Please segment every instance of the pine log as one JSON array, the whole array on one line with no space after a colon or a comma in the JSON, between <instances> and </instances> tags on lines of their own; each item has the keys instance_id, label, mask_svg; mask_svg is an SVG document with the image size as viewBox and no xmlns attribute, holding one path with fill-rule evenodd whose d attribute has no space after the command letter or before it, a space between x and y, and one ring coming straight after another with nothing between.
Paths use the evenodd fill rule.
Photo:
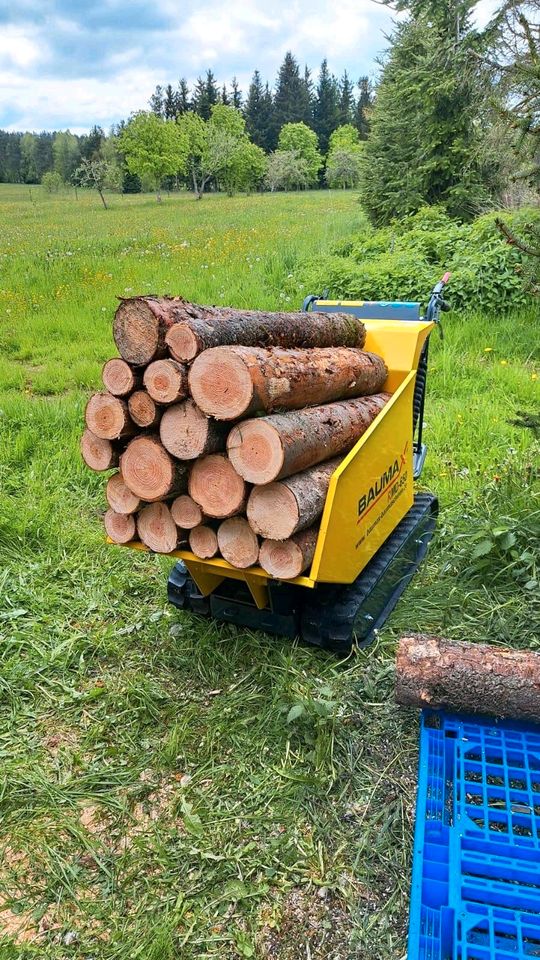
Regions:
<instances>
[{"instance_id":1,"label":"pine log","mask_svg":"<svg viewBox=\"0 0 540 960\"><path fill-rule=\"evenodd\" d=\"M237 346L224 346L206 350L195 359L189 374L189 387L194 400L204 413L222 420L235 420L261 411L270 412L279 409L292 409L376 393L382 389L387 376L387 368L382 358L372 353L350 348L294 350Z\"/></svg>"},{"instance_id":2,"label":"pine log","mask_svg":"<svg viewBox=\"0 0 540 960\"><path fill-rule=\"evenodd\" d=\"M213 527L207 524L203 524L196 527L189 532L188 539L190 549L194 555L201 559L210 559L216 556L218 552L218 545L217 534Z\"/></svg>"},{"instance_id":3,"label":"pine log","mask_svg":"<svg viewBox=\"0 0 540 960\"><path fill-rule=\"evenodd\" d=\"M251 528L247 520L242 517L233 517L220 524L217 534L218 546L222 556L234 567L244 569L257 563L259 551L259 545L257 536Z\"/></svg>"},{"instance_id":4,"label":"pine log","mask_svg":"<svg viewBox=\"0 0 540 960\"><path fill-rule=\"evenodd\" d=\"M86 425L95 435L103 439L114 440L127 437L133 434L134 426L131 420L126 402L120 398L108 393L95 393L88 401L85 412Z\"/></svg>"},{"instance_id":5,"label":"pine log","mask_svg":"<svg viewBox=\"0 0 540 960\"><path fill-rule=\"evenodd\" d=\"M176 549L181 539L181 533L176 524L167 505L162 502L154 502L143 508L137 515L137 528L140 540L154 552L167 554Z\"/></svg>"},{"instance_id":6,"label":"pine log","mask_svg":"<svg viewBox=\"0 0 540 960\"><path fill-rule=\"evenodd\" d=\"M341 458L336 458L280 481L253 488L247 502L247 518L254 532L267 539L276 540L286 540L295 533L312 525L322 513L331 476L340 464Z\"/></svg>"},{"instance_id":7,"label":"pine log","mask_svg":"<svg viewBox=\"0 0 540 960\"><path fill-rule=\"evenodd\" d=\"M106 486L106 496L109 507L117 513L122 514L133 514L141 507L141 499L133 493L125 483L120 472L112 475L109 479Z\"/></svg>"},{"instance_id":8,"label":"pine log","mask_svg":"<svg viewBox=\"0 0 540 960\"><path fill-rule=\"evenodd\" d=\"M170 508L172 516L177 526L185 530L190 530L202 524L204 519L202 511L199 506L189 495L185 494L178 497L173 501Z\"/></svg>"},{"instance_id":9,"label":"pine log","mask_svg":"<svg viewBox=\"0 0 540 960\"><path fill-rule=\"evenodd\" d=\"M184 492L187 485L187 467L172 459L156 437L152 436L138 436L130 442L120 459L120 468L124 481L132 492L143 500L152 502Z\"/></svg>"},{"instance_id":10,"label":"pine log","mask_svg":"<svg viewBox=\"0 0 540 960\"><path fill-rule=\"evenodd\" d=\"M158 403L165 404L176 403L188 395L187 368L175 360L167 359L153 361L146 369L143 378L143 383L150 397Z\"/></svg>"},{"instance_id":11,"label":"pine log","mask_svg":"<svg viewBox=\"0 0 540 960\"><path fill-rule=\"evenodd\" d=\"M259 554L259 564L268 574L277 579L291 579L301 575L311 564L313 558L318 535L318 526L314 526L308 529L298 532L289 539L283 541L263 540Z\"/></svg>"},{"instance_id":12,"label":"pine log","mask_svg":"<svg viewBox=\"0 0 540 960\"><path fill-rule=\"evenodd\" d=\"M145 390L137 390L128 398L128 406L129 412L134 423L143 428L150 429L156 426L159 422L161 414L161 409Z\"/></svg>"},{"instance_id":13,"label":"pine log","mask_svg":"<svg viewBox=\"0 0 540 960\"><path fill-rule=\"evenodd\" d=\"M312 466L349 451L374 420L390 397L388 393L380 393L373 396L329 404L245 421L232 428L227 441L228 455L237 473L247 481L257 484L265 484L288 477Z\"/></svg>"},{"instance_id":14,"label":"pine log","mask_svg":"<svg viewBox=\"0 0 540 960\"><path fill-rule=\"evenodd\" d=\"M122 397L126 397L141 384L141 378L138 372L133 370L127 362L121 358L116 357L107 361L104 366L102 372L102 380L107 391L114 396Z\"/></svg>"},{"instance_id":15,"label":"pine log","mask_svg":"<svg viewBox=\"0 0 540 960\"><path fill-rule=\"evenodd\" d=\"M191 399L165 409L160 425L160 435L162 443L168 451L179 459L190 460L212 453L224 450L229 426L210 419L202 412Z\"/></svg>"},{"instance_id":16,"label":"pine log","mask_svg":"<svg viewBox=\"0 0 540 960\"><path fill-rule=\"evenodd\" d=\"M119 450L109 440L98 437L91 431L87 428L83 433L80 444L81 454L83 459L89 468L97 472L105 471L117 466L119 461Z\"/></svg>"},{"instance_id":17,"label":"pine log","mask_svg":"<svg viewBox=\"0 0 540 960\"><path fill-rule=\"evenodd\" d=\"M422 708L442 709L466 713L477 713L540 722L540 654L529 650L519 650L485 644L449 640L434 636L418 634L401 638L398 647L396 665L396 699L400 704Z\"/></svg>"},{"instance_id":18,"label":"pine log","mask_svg":"<svg viewBox=\"0 0 540 960\"><path fill-rule=\"evenodd\" d=\"M241 512L246 498L246 486L243 479L238 475L231 462L224 455L213 454L195 461L191 470L189 478L189 494L201 508L208 517L224 519Z\"/></svg>"},{"instance_id":19,"label":"pine log","mask_svg":"<svg viewBox=\"0 0 540 960\"><path fill-rule=\"evenodd\" d=\"M104 520L105 529L109 538L115 543L120 544L125 544L130 542L135 539L136 533L136 524L134 516L130 514L121 514L110 509L105 513Z\"/></svg>"}]
</instances>

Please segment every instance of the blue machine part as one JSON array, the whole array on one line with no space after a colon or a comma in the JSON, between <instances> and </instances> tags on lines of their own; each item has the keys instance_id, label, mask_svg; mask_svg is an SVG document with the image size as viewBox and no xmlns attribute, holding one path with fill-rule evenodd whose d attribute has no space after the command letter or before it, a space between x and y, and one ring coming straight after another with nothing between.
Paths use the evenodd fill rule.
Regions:
<instances>
[{"instance_id":1,"label":"blue machine part","mask_svg":"<svg viewBox=\"0 0 540 960\"><path fill-rule=\"evenodd\" d=\"M427 711L422 714L408 949L408 960L529 960L540 955L540 728L517 722L472 718Z\"/></svg>"},{"instance_id":2,"label":"blue machine part","mask_svg":"<svg viewBox=\"0 0 540 960\"><path fill-rule=\"evenodd\" d=\"M309 297L304 301L303 310L314 310L318 312L331 312L350 313L362 320L370 319L415 321L421 319L420 308L422 304L415 302L366 301L326 301L313 297Z\"/></svg>"}]
</instances>

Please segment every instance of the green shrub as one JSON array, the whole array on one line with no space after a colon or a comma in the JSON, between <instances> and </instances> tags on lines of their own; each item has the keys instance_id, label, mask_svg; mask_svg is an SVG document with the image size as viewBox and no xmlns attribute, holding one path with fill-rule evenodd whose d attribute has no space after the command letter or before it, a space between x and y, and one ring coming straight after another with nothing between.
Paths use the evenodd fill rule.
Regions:
<instances>
[{"instance_id":1,"label":"green shrub","mask_svg":"<svg viewBox=\"0 0 540 960\"><path fill-rule=\"evenodd\" d=\"M301 269L303 287L315 292L328 289L331 296L339 298L425 300L432 286L446 269L452 273L449 297L453 307L461 310L467 307L490 311L503 311L526 304L532 295L523 282L521 256L518 250L507 243L496 228L496 213L485 214L471 224L462 224L451 220L440 207L427 207L384 229L370 230L339 245L331 256L305 263ZM505 214L505 221L522 235L527 235L535 224L540 227L540 210L528 209Z\"/></svg>"}]
</instances>

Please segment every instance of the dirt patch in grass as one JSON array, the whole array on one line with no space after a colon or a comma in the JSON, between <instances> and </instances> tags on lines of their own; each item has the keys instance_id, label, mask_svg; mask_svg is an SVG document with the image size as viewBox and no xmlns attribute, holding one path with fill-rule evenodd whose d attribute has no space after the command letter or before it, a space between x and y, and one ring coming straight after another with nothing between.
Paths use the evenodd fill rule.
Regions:
<instances>
[{"instance_id":1,"label":"dirt patch in grass","mask_svg":"<svg viewBox=\"0 0 540 960\"><path fill-rule=\"evenodd\" d=\"M350 946L352 927L351 919L343 903L324 888L312 891L297 887L287 893L281 906L280 915L274 923L264 925L260 934L258 947L261 960L330 960L348 960L353 956Z\"/></svg>"}]
</instances>

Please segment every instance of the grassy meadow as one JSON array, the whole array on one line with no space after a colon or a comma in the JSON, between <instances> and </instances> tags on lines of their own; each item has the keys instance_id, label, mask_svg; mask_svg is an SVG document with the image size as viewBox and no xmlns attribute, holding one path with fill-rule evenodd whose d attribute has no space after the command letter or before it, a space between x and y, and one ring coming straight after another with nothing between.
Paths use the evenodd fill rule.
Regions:
<instances>
[{"instance_id":1,"label":"grassy meadow","mask_svg":"<svg viewBox=\"0 0 540 960\"><path fill-rule=\"evenodd\" d=\"M103 477L86 470L77 453L85 398L98 385L102 362L114 353L110 320L119 295L174 292L195 300L250 307L297 308L308 291L302 287L302 260L367 227L355 195L346 191L194 200L188 196L111 198L111 209L103 210L96 194L46 196L38 187L0 186L0 853L0 959L197 960L201 958L279 960L400 960L405 954L417 755L418 716L393 704L393 655L398 634L409 630L435 631L458 638L540 648L538 561L538 453L533 414L538 411L538 320L535 308L507 316L445 315L445 341L433 335L425 433L430 448L422 482L440 495L441 521L430 556L374 645L342 665L328 655L268 636L202 622L168 607L164 591L171 560L105 546L99 517L104 508ZM288 724L287 713L298 703L303 715Z\"/></svg>"}]
</instances>

